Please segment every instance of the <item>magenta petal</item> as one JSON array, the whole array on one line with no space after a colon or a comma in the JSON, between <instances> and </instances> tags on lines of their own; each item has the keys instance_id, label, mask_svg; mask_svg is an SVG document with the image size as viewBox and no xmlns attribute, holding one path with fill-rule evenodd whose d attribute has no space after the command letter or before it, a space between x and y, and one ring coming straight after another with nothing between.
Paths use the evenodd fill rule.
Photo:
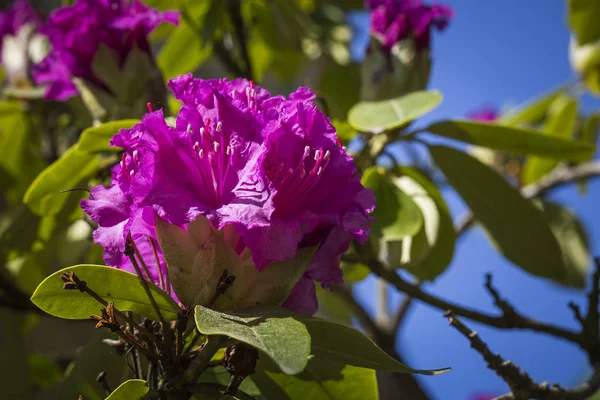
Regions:
<instances>
[{"instance_id":1,"label":"magenta petal","mask_svg":"<svg viewBox=\"0 0 600 400\"><path fill-rule=\"evenodd\" d=\"M314 315L318 309L318 305L315 286L312 280L304 276L295 286L283 305L283 306L298 314L310 316Z\"/></svg>"}]
</instances>

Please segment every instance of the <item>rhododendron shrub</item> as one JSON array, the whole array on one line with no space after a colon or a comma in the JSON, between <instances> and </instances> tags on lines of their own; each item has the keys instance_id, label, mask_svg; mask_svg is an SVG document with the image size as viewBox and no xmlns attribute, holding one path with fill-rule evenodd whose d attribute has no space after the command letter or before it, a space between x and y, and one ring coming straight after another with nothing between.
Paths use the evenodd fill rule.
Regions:
<instances>
[{"instance_id":1,"label":"rhododendron shrub","mask_svg":"<svg viewBox=\"0 0 600 400\"><path fill-rule=\"evenodd\" d=\"M594 226L582 220L581 203L597 193L588 182L600 175L595 155L600 120L589 97L598 93L599 9L592 0L567 1L571 62L578 79L515 107L493 107L501 101L480 76L504 77L488 67L483 75L472 72L481 55L504 48L491 43L448 73L447 54L464 54L463 48L435 50L445 46L472 46L475 29L461 29L479 9L455 2L449 5L427 0L178 0L73 0L67 1L17 0L0 12L0 358L1 399L100 399L415 400L480 398L570 400L590 398L598 392L600 261L592 262ZM570 374L546 384L564 365L550 362L532 342L530 351L513 352L500 340L516 329L573 343L587 360L561 350L566 372L591 370L576 382ZM505 293L507 275L518 292L535 280L540 293L526 292L529 311L546 309L558 284L575 318L563 324L564 313L555 313L556 320L530 314ZM460 273L490 274L456 282L457 266L474 253L481 264ZM446 318L450 327L421 336L431 315ZM477 280L481 279L494 305L476 304ZM535 39L536 21L521 28L517 19L504 24ZM429 87L432 74L452 77L435 81L447 94ZM472 104L472 89L494 103ZM502 55L520 69L520 52ZM471 376L476 366L493 371ZM572 204L569 189L583 198ZM495 328L473 332L475 324ZM477 357L465 357L461 351L477 351ZM488 385L495 373L499 385Z\"/></svg>"}]
</instances>

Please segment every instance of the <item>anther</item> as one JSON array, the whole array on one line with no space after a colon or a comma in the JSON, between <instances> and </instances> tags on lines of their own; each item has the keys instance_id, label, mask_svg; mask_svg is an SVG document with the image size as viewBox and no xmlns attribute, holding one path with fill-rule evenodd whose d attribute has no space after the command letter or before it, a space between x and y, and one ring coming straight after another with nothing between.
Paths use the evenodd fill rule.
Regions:
<instances>
[{"instance_id":1,"label":"anther","mask_svg":"<svg viewBox=\"0 0 600 400\"><path fill-rule=\"evenodd\" d=\"M204 153L203 149L200 149L198 153L199 157L202 159L204 157Z\"/></svg>"},{"instance_id":2,"label":"anther","mask_svg":"<svg viewBox=\"0 0 600 400\"><path fill-rule=\"evenodd\" d=\"M215 153L217 153L218 152L220 147L219 143L215 141L214 143L213 141L213 148Z\"/></svg>"},{"instance_id":3,"label":"anther","mask_svg":"<svg viewBox=\"0 0 600 400\"><path fill-rule=\"evenodd\" d=\"M222 123L223 122L219 121L216 126L216 132L220 132L222 128Z\"/></svg>"},{"instance_id":4,"label":"anther","mask_svg":"<svg viewBox=\"0 0 600 400\"><path fill-rule=\"evenodd\" d=\"M190 134L192 133L192 128L191 124L188 124L187 127L187 133Z\"/></svg>"},{"instance_id":5,"label":"anther","mask_svg":"<svg viewBox=\"0 0 600 400\"><path fill-rule=\"evenodd\" d=\"M320 166L317 171L317 176L320 176L322 172L322 169L324 169Z\"/></svg>"},{"instance_id":6,"label":"anther","mask_svg":"<svg viewBox=\"0 0 600 400\"><path fill-rule=\"evenodd\" d=\"M320 156L320 152L321 152L320 150L316 150L315 152L314 159L316 161L318 160Z\"/></svg>"},{"instance_id":7,"label":"anther","mask_svg":"<svg viewBox=\"0 0 600 400\"><path fill-rule=\"evenodd\" d=\"M330 152L331 151L327 150L323 158L325 161L329 159L328 158L330 157Z\"/></svg>"},{"instance_id":8,"label":"anther","mask_svg":"<svg viewBox=\"0 0 600 400\"><path fill-rule=\"evenodd\" d=\"M134 170L130 170L129 174L131 175L129 176L133 176L135 172Z\"/></svg>"},{"instance_id":9,"label":"anther","mask_svg":"<svg viewBox=\"0 0 600 400\"><path fill-rule=\"evenodd\" d=\"M305 158L309 156L310 152L310 148L309 146L305 146L304 151L304 156Z\"/></svg>"},{"instance_id":10,"label":"anther","mask_svg":"<svg viewBox=\"0 0 600 400\"><path fill-rule=\"evenodd\" d=\"M193 146L193 149L197 151L200 149L199 142L196 141Z\"/></svg>"},{"instance_id":11,"label":"anther","mask_svg":"<svg viewBox=\"0 0 600 400\"><path fill-rule=\"evenodd\" d=\"M139 162L139 154L138 150L134 150L132 154L135 161L138 162Z\"/></svg>"},{"instance_id":12,"label":"anther","mask_svg":"<svg viewBox=\"0 0 600 400\"><path fill-rule=\"evenodd\" d=\"M232 150L231 146L227 146L226 151L226 155L229 156L232 154Z\"/></svg>"}]
</instances>

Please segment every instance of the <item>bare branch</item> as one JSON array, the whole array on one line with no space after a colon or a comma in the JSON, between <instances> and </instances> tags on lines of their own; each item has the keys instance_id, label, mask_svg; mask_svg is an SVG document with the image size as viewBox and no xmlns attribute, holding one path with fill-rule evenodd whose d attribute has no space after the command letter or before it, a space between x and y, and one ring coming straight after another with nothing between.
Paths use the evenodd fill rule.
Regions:
<instances>
[{"instance_id":1,"label":"bare branch","mask_svg":"<svg viewBox=\"0 0 600 400\"><path fill-rule=\"evenodd\" d=\"M537 383L525 372L512 362L491 351L488 346L480 337L477 332L471 330L454 315L451 311L447 311L444 316L449 319L449 323L468 339L471 343L471 347L481 354L484 359L488 364L488 368L496 372L499 377L504 380L511 389L511 393L496 398L495 400L527 400L531 399L544 400L583 400L587 398L598 390L600 383L600 376L597 369L589 380L582 385L571 390L564 389L557 384L550 385L548 382Z\"/></svg>"},{"instance_id":2,"label":"bare branch","mask_svg":"<svg viewBox=\"0 0 600 400\"><path fill-rule=\"evenodd\" d=\"M584 347L582 335L578 332L573 331L554 325L541 322L531 318L525 317L515 312L506 314L504 311L501 315L493 315L464 307L444 300L427 293L417 286L407 282L393 271L387 270L377 259L364 260L375 274L386 280L398 290L441 310L451 310L457 315L465 317L483 324L501 329L517 329L530 330L543 333L570 341Z\"/></svg>"}]
</instances>

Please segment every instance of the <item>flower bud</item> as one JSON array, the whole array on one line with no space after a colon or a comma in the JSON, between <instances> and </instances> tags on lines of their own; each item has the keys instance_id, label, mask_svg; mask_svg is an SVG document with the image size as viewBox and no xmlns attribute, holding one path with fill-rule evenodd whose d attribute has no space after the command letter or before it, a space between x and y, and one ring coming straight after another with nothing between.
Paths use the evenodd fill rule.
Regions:
<instances>
[{"instance_id":1,"label":"flower bud","mask_svg":"<svg viewBox=\"0 0 600 400\"><path fill-rule=\"evenodd\" d=\"M362 69L362 100L373 101L397 97L411 92L426 89L429 78L431 65L430 53L432 27L444 30L453 14L452 8L442 5L424 5L421 0L366 0L366 6L372 11L370 24L371 42Z\"/></svg>"},{"instance_id":2,"label":"flower bud","mask_svg":"<svg viewBox=\"0 0 600 400\"><path fill-rule=\"evenodd\" d=\"M48 54L34 69L34 76L36 83L45 87L45 99L64 101L79 94L83 95L84 100L92 98L114 118L143 114L143 106L149 101L164 101L166 89L152 55L148 35L162 22L178 24L178 12L160 12L147 6L140 0L131 1L119 0L112 1L80 0L71 5L55 10L49 17L41 32L48 36L52 49Z\"/></svg>"},{"instance_id":3,"label":"flower bud","mask_svg":"<svg viewBox=\"0 0 600 400\"><path fill-rule=\"evenodd\" d=\"M315 247L300 249L295 257L281 262L272 262L261 271L256 270L250 253L247 249L238 255L234 249L235 243L240 240L230 224L221 231L217 231L206 217L199 216L196 220L188 224L184 230L156 217L156 230L157 238L167 265L169 278L177 296L186 308L193 308L196 304L222 311L260 305L280 306L287 298L295 285L306 271L316 251ZM223 276L234 276L235 280L225 292L217 294L217 288Z\"/></svg>"},{"instance_id":4,"label":"flower bud","mask_svg":"<svg viewBox=\"0 0 600 400\"><path fill-rule=\"evenodd\" d=\"M2 65L5 72L6 82L9 88L24 89L34 86L30 77L32 64L36 63L47 54L47 42L43 36L37 33L40 23L39 15L27 1L21 0L14 3L7 11L0 13L0 44Z\"/></svg>"},{"instance_id":5,"label":"flower bud","mask_svg":"<svg viewBox=\"0 0 600 400\"><path fill-rule=\"evenodd\" d=\"M600 40L583 45L579 45L576 38L572 36L570 41L569 58L573 69L579 74L589 90L596 95L600 95Z\"/></svg>"}]
</instances>

